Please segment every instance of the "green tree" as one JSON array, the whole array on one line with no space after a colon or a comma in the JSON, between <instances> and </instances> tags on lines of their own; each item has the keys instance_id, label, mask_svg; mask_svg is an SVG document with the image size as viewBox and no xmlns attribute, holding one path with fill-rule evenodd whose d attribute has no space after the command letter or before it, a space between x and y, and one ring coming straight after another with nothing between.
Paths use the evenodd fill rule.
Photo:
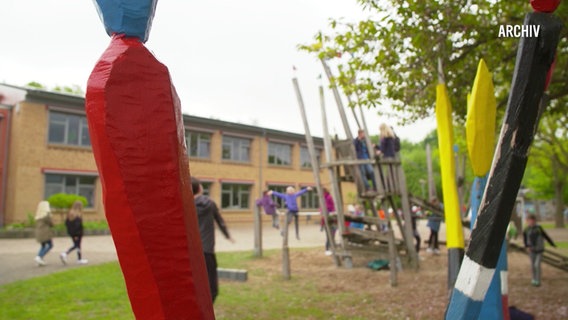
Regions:
<instances>
[{"instance_id":1,"label":"green tree","mask_svg":"<svg viewBox=\"0 0 568 320\"><path fill-rule=\"evenodd\" d=\"M84 91L83 90L79 85L63 86L56 86L50 89L46 86L40 83L35 81L31 81L26 84L27 88L28 87L44 90L49 90L64 93L79 95L84 95Z\"/></svg>"},{"instance_id":2,"label":"green tree","mask_svg":"<svg viewBox=\"0 0 568 320\"><path fill-rule=\"evenodd\" d=\"M438 59L442 61L446 81L454 109L454 115L457 121L464 121L466 113L466 96L473 83L479 59L484 58L492 71L499 105L503 111L507 99L514 68L518 38L498 38L500 25L522 24L526 13L532 11L528 1L434 0L429 1L413 0L357 0L370 15L368 19L354 23L345 23L340 20L331 20L332 33L324 35L320 32L316 35L314 44L299 46L303 49L317 54L319 58L332 59L338 65L339 73L336 80L346 94L354 97L353 102L369 107L388 101L396 112L403 116L402 122L410 122L433 113ZM556 67L550 88L551 108L566 110L568 98L568 31L563 28L558 51ZM568 5L562 4L554 14L568 26Z\"/></svg>"},{"instance_id":3,"label":"green tree","mask_svg":"<svg viewBox=\"0 0 568 320\"><path fill-rule=\"evenodd\" d=\"M542 120L534 143L530 152L529 165L529 169L525 179L527 187L532 190L535 197L542 199L554 199L556 209L555 214L555 223L556 227L561 228L565 227L563 212L566 203L568 203L568 188L565 187L568 182L568 117L566 114L554 113L545 113Z\"/></svg>"}]
</instances>

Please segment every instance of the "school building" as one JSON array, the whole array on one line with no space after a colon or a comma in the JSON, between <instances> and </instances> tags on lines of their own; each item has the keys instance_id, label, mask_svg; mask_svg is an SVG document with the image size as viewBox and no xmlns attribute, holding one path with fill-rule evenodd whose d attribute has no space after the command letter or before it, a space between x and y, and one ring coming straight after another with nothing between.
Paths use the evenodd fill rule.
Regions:
<instances>
[{"instance_id":1,"label":"school building","mask_svg":"<svg viewBox=\"0 0 568 320\"><path fill-rule=\"evenodd\" d=\"M38 202L56 193L70 193L85 196L89 202L84 214L85 220L105 220L101 185L92 151L84 107L85 101L83 97L69 94L0 84L0 226L26 221L29 214L33 215ZM226 220L230 222L251 222L253 218L254 202L265 188L283 192L287 186L302 187L315 186L309 153L304 135L188 115L183 115L191 175L201 179L206 193L218 204ZM299 202L302 211L317 212L318 204L317 192L313 191L303 195ZM318 159L324 159L322 138L314 138ZM329 186L329 176L326 170L321 169L320 176L324 186ZM345 198L347 194L355 192L354 186L347 184L343 188Z\"/></svg>"}]
</instances>

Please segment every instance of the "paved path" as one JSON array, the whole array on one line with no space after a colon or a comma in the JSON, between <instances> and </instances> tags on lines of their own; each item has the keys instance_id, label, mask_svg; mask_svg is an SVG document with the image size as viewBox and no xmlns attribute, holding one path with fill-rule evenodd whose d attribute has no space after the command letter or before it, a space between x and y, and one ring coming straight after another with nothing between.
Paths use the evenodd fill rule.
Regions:
<instances>
[{"instance_id":1,"label":"paved path","mask_svg":"<svg viewBox=\"0 0 568 320\"><path fill-rule=\"evenodd\" d=\"M33 260L39 249L39 244L33 239L0 239L0 285L16 281L45 275L66 270L70 268L82 267L74 263L75 257L74 253L70 254L68 265L64 266L59 259L59 253L71 246L71 240L66 237L54 238L54 249L44 258L49 265L42 267L38 267ZM116 251L111 236L86 236L82 244L84 255L89 261L89 265L117 261ZM232 237L237 241L233 244L228 241L218 231L216 237L216 250L220 252L254 250L254 234L252 225L237 225L229 226ZM293 248L308 247L323 247L325 240L325 232L320 232L319 219L314 217L309 223L301 218L300 231L301 240L295 239L293 232L293 225L291 225L289 247ZM263 225L263 249L276 249L282 247L282 239L279 232L268 225ZM555 241L568 241L568 229L560 230L552 229L547 231ZM427 240L429 233L425 220L419 220L418 225L422 240ZM440 232L440 240L445 240L445 224L442 224ZM395 233L398 233L398 229L395 225ZM466 229L466 239L468 234Z\"/></svg>"},{"instance_id":2,"label":"paved path","mask_svg":"<svg viewBox=\"0 0 568 320\"><path fill-rule=\"evenodd\" d=\"M33 239L0 239L0 285L20 280L41 276L82 266L75 263L76 259L75 253L71 253L68 258L68 264L64 267L59 258L59 254L71 246L71 238L63 237L53 238L54 247L44 258L47 265L39 268L33 260L39 249L39 244ZM90 265L105 263L117 260L116 250L111 236L85 236L82 242L82 249L84 258L88 259ZM254 233L252 225L241 225L229 226L232 237L236 240L234 244L225 239L221 233L217 231L216 240L216 251L220 252L233 251L254 251ZM300 241L291 236L289 242L289 248L310 247L323 246L325 241L325 234L320 231L319 223L315 224L313 219L308 223L303 219L300 225ZM274 229L269 225L263 225L263 249L269 249L282 248L282 239L278 230ZM290 229L293 232L293 224Z\"/></svg>"}]
</instances>

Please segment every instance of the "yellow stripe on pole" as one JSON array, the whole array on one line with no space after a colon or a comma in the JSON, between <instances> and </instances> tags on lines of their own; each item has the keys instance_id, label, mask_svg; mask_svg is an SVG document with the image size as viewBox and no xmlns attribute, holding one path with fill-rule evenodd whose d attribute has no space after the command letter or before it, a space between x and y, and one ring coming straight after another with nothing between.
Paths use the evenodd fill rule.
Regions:
<instances>
[{"instance_id":1,"label":"yellow stripe on pole","mask_svg":"<svg viewBox=\"0 0 568 320\"><path fill-rule=\"evenodd\" d=\"M464 249L463 229L461 220L458 196L455 173L456 172L453 151L453 144L452 107L444 84L438 84L436 88L437 92L436 105L436 113L441 172L446 226L446 234L447 248L455 248Z\"/></svg>"},{"instance_id":2,"label":"yellow stripe on pole","mask_svg":"<svg viewBox=\"0 0 568 320\"><path fill-rule=\"evenodd\" d=\"M475 176L485 176L491 167L494 151L495 140L496 104L496 100L494 94L494 88L491 74L488 69L484 60L482 58L478 65L477 73L468 103L468 110L466 124L466 133L468 150Z\"/></svg>"}]
</instances>

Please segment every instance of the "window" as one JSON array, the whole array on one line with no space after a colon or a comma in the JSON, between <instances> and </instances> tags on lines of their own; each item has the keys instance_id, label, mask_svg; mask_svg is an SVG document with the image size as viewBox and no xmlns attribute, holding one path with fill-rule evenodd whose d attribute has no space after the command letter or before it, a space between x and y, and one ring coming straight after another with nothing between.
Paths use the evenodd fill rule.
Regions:
<instances>
[{"instance_id":1,"label":"window","mask_svg":"<svg viewBox=\"0 0 568 320\"><path fill-rule=\"evenodd\" d=\"M201 182L203 190L203 195L208 196L209 198L210 194L211 188L212 183L210 182L203 182L203 181Z\"/></svg>"},{"instance_id":2,"label":"window","mask_svg":"<svg viewBox=\"0 0 568 320\"><path fill-rule=\"evenodd\" d=\"M221 201L221 205L222 209L249 209L250 189L250 185L238 184L222 184Z\"/></svg>"},{"instance_id":3,"label":"window","mask_svg":"<svg viewBox=\"0 0 568 320\"><path fill-rule=\"evenodd\" d=\"M51 111L49 112L49 123L48 142L52 143L69 145L90 147L91 145L86 116L81 115L69 114Z\"/></svg>"},{"instance_id":4,"label":"window","mask_svg":"<svg viewBox=\"0 0 568 320\"><path fill-rule=\"evenodd\" d=\"M305 193L301 196L301 207L305 209L315 209L319 208L319 199L317 191L315 187L313 187L312 191L309 191Z\"/></svg>"},{"instance_id":5,"label":"window","mask_svg":"<svg viewBox=\"0 0 568 320\"><path fill-rule=\"evenodd\" d=\"M306 147L301 147L300 150L300 164L301 168L312 168L311 159L309 151L310 150ZM321 150L317 149L315 149L316 153L316 160L319 164L320 162L320 158Z\"/></svg>"},{"instance_id":6,"label":"window","mask_svg":"<svg viewBox=\"0 0 568 320\"><path fill-rule=\"evenodd\" d=\"M268 162L269 164L285 166L291 166L291 145L279 143L269 142L268 147Z\"/></svg>"},{"instance_id":7,"label":"window","mask_svg":"<svg viewBox=\"0 0 568 320\"><path fill-rule=\"evenodd\" d=\"M249 155L250 147L250 139L233 137L228 136L224 136L222 144L222 159L227 160L245 162L250 162L250 153Z\"/></svg>"},{"instance_id":8,"label":"window","mask_svg":"<svg viewBox=\"0 0 568 320\"><path fill-rule=\"evenodd\" d=\"M54 194L59 193L75 194L83 196L87 199L88 203L87 207L93 207L95 198L94 196L95 188L96 176L83 176L75 175L53 174L45 174L45 199Z\"/></svg>"},{"instance_id":9,"label":"window","mask_svg":"<svg viewBox=\"0 0 568 320\"><path fill-rule=\"evenodd\" d=\"M190 157L203 158L210 158L211 134L207 133L191 132L186 129L185 134L186 145L188 154Z\"/></svg>"},{"instance_id":10,"label":"window","mask_svg":"<svg viewBox=\"0 0 568 320\"><path fill-rule=\"evenodd\" d=\"M268 188L270 190L278 192L284 194L286 193L286 190L287 186L279 185L269 185ZM285 207L285 201L281 198L277 197L273 195L272 198L275 203L276 203L278 208L280 208L284 209Z\"/></svg>"}]
</instances>

